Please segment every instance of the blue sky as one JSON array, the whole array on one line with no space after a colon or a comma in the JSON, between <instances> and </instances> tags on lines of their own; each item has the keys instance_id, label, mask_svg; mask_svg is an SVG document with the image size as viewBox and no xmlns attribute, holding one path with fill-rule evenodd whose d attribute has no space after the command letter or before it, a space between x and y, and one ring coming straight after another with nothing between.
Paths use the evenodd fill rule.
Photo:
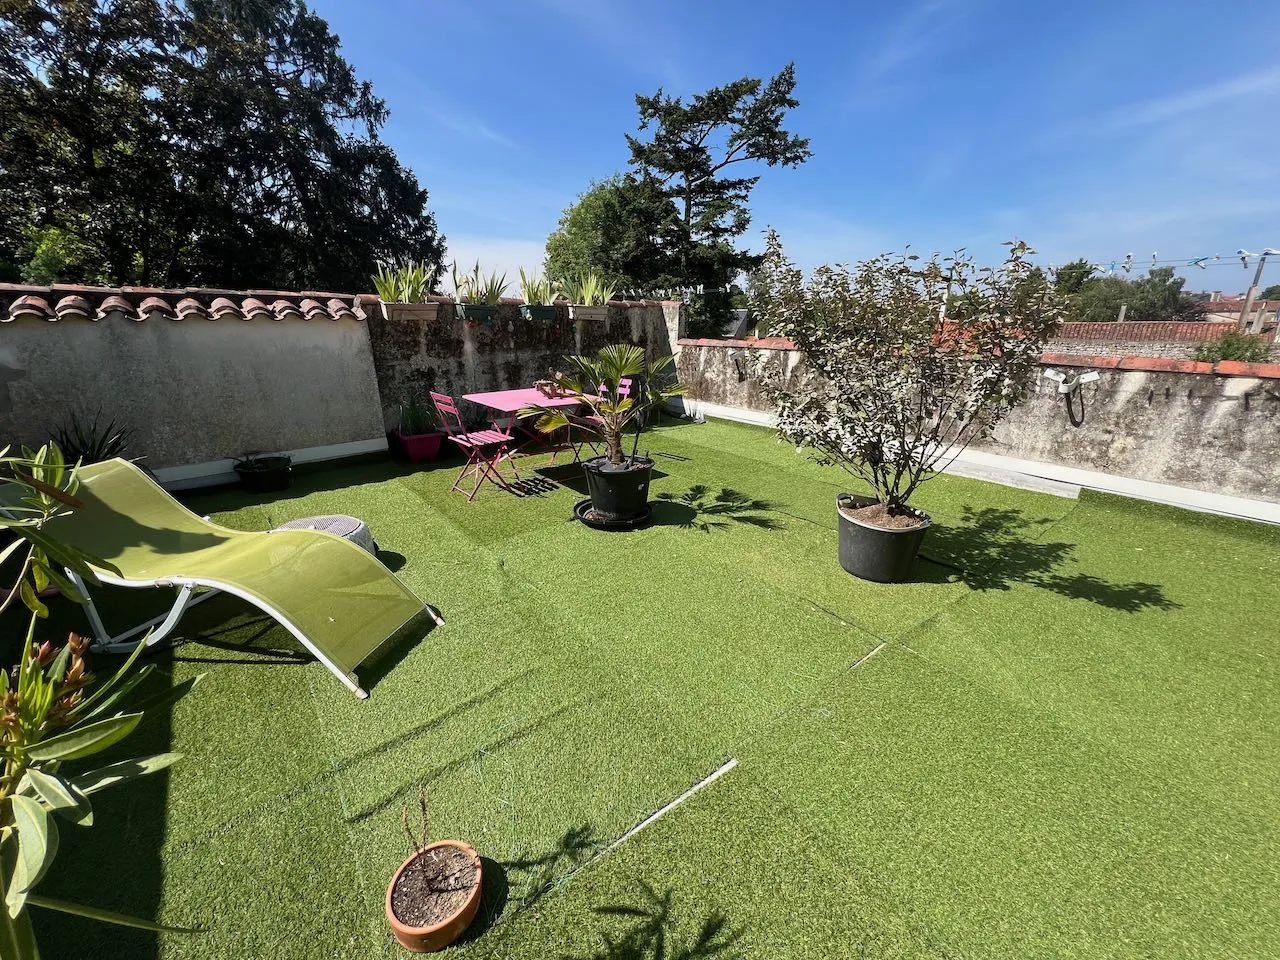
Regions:
<instances>
[{"instance_id":1,"label":"blue sky","mask_svg":"<svg viewBox=\"0 0 1280 960\"><path fill-rule=\"evenodd\" d=\"M1224 264L1189 272L1189 288L1243 290L1250 277L1233 253L1280 243L1280 3L1010 2L991 0L902 0L898 2L591 0L437 3L402 0L312 0L343 41L344 52L392 110L383 135L423 182L452 256L508 270L541 264L543 243L563 210L591 181L626 167L624 132L635 130L635 93L692 94L743 75L770 76L788 61L796 62L799 105L787 125L812 140L813 158L797 170L766 169L753 197L748 245L759 248L764 227L776 226L790 255L804 265L851 259L910 244L920 252L964 246L986 259L999 257L1001 239L1026 238L1049 263L1083 256L1106 263L1132 252L1136 261L1221 254ZM1280 283L1280 257L1263 280Z\"/></svg>"}]
</instances>

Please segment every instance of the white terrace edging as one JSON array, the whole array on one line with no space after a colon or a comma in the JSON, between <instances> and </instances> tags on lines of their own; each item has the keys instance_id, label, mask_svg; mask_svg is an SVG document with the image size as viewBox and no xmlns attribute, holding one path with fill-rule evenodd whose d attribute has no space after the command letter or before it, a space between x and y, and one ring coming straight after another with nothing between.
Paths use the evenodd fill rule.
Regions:
<instances>
[{"instance_id":1,"label":"white terrace edging","mask_svg":"<svg viewBox=\"0 0 1280 960\"><path fill-rule=\"evenodd\" d=\"M234 470L235 459L227 458L195 464L155 469L154 473L161 486L170 491L187 490L238 482L238 476ZM290 456L294 465L313 463L388 451L388 440L384 437L290 450L279 452Z\"/></svg>"}]
</instances>

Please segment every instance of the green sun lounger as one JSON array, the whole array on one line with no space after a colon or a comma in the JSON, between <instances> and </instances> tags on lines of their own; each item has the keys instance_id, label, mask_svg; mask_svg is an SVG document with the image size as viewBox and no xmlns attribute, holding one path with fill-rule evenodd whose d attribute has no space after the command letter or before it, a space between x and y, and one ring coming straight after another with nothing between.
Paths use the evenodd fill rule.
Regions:
<instances>
[{"instance_id":1,"label":"green sun lounger","mask_svg":"<svg viewBox=\"0 0 1280 960\"><path fill-rule=\"evenodd\" d=\"M84 505L50 524L49 531L56 537L114 565L120 573L94 568L103 583L125 587L174 587L179 593L170 612L114 637L108 632L91 598L85 608L96 638L95 649L116 651L132 649L140 640L128 640L155 625L146 642L151 645L168 636L190 605L222 592L242 598L274 618L358 697L368 696L350 674L399 629L429 609L375 558L359 546L332 534L311 530L240 532L206 521L186 509L132 463L117 459L81 467L78 495ZM89 596L82 580L76 584Z\"/></svg>"}]
</instances>

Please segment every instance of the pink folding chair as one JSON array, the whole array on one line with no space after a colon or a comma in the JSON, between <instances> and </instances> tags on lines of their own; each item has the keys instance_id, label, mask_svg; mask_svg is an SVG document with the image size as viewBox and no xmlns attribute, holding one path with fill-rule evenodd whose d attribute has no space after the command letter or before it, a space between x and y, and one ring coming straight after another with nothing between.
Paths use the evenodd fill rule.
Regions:
<instances>
[{"instance_id":1,"label":"pink folding chair","mask_svg":"<svg viewBox=\"0 0 1280 960\"><path fill-rule=\"evenodd\" d=\"M585 446L590 446L593 454L598 456L598 451L595 444L584 434L580 432L576 445L571 442L574 452L574 463L581 463L581 449ZM618 388L618 394L622 397L630 397L632 378L620 378ZM606 384L600 383L597 389L598 394L604 395L606 391ZM599 417L593 415L587 418L593 421L599 421Z\"/></svg>"},{"instance_id":2,"label":"pink folding chair","mask_svg":"<svg viewBox=\"0 0 1280 960\"><path fill-rule=\"evenodd\" d=\"M451 489L466 494L468 501L473 501L481 485L486 478L503 489L512 490L498 469L499 462L506 458L517 481L521 480L509 454L509 450L515 439L510 432L496 429L467 431L452 397L431 391L430 395L450 440L466 453L467 461ZM461 484L468 477L474 478L474 485L468 493Z\"/></svg>"}]
</instances>

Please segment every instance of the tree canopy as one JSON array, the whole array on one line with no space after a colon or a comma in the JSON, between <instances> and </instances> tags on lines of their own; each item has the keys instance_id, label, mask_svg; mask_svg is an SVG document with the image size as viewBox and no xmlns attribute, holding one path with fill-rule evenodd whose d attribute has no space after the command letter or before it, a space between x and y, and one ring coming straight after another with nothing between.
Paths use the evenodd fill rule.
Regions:
<instances>
[{"instance_id":1,"label":"tree canopy","mask_svg":"<svg viewBox=\"0 0 1280 960\"><path fill-rule=\"evenodd\" d=\"M562 217L558 229L548 238L546 272L554 277L594 269L624 288L706 287L708 294L695 300L694 328L716 329L732 306L732 297L722 291L742 273L757 267L761 258L734 245L752 222L747 201L760 176L731 176L738 164L795 167L810 156L809 141L783 129L787 112L796 106L794 65L788 65L769 81L746 77L683 100L658 90L653 96L638 95L639 126L636 135L627 135L631 172L594 183Z\"/></svg>"},{"instance_id":2,"label":"tree canopy","mask_svg":"<svg viewBox=\"0 0 1280 960\"><path fill-rule=\"evenodd\" d=\"M33 0L4 6L0 23L0 209L6 223L19 226L0 237L0 275L23 280L185 286L364 289L379 260L424 260L437 277L444 250L423 188L378 136L388 110L345 58L327 23L296 0Z\"/></svg>"},{"instance_id":3,"label":"tree canopy","mask_svg":"<svg viewBox=\"0 0 1280 960\"><path fill-rule=\"evenodd\" d=\"M1089 277L1082 281L1074 292L1063 289L1061 285L1062 269L1058 274L1059 292L1069 293L1069 320L1103 322L1117 320L1121 304L1128 304L1126 319L1138 321L1196 319L1200 314L1195 299L1183 290L1185 279L1176 276L1173 267L1156 267L1144 276L1133 279L1113 275Z\"/></svg>"},{"instance_id":4,"label":"tree canopy","mask_svg":"<svg viewBox=\"0 0 1280 960\"><path fill-rule=\"evenodd\" d=\"M1280 284L1272 284L1261 291L1258 295L1258 299L1271 300L1280 299Z\"/></svg>"},{"instance_id":5,"label":"tree canopy","mask_svg":"<svg viewBox=\"0 0 1280 960\"><path fill-rule=\"evenodd\" d=\"M622 289L646 290L671 282L670 249L675 228L675 210L663 191L650 179L615 174L608 179L594 182L562 215L558 227L547 239L545 272L549 277L562 280L589 272L601 273L613 286Z\"/></svg>"}]
</instances>

